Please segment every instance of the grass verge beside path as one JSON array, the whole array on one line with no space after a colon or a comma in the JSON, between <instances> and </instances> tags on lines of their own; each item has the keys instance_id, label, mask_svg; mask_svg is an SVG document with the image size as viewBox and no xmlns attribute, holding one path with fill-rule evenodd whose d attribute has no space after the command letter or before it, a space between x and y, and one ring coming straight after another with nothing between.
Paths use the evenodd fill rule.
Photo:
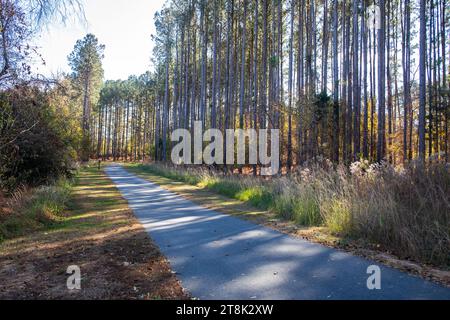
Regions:
<instances>
[{"instance_id":1,"label":"grass verge beside path","mask_svg":"<svg viewBox=\"0 0 450 320\"><path fill-rule=\"evenodd\" d=\"M304 227L295 222L285 219L275 212L254 206L243 198L239 200L225 196L221 190L205 187L199 178L188 174L181 176L170 171L166 172L159 166L128 163L124 163L123 166L132 173L159 185L165 189L176 193L187 199L213 210L239 217L290 235L356 254L422 277L446 285L450 287L450 271L429 265L401 259L379 245L365 240L334 235L327 227Z\"/></svg>"},{"instance_id":2,"label":"grass verge beside path","mask_svg":"<svg viewBox=\"0 0 450 320\"><path fill-rule=\"evenodd\" d=\"M18 238L7 240L0 244L0 299L187 299L188 295L184 292L175 276L171 271L169 264L128 207L127 203L104 173L96 168L82 168L71 193L66 209L59 213L58 218L54 223L44 226L37 231ZM67 278L66 270L71 264L81 267L81 291L69 291L66 286Z\"/></svg>"},{"instance_id":3,"label":"grass verge beside path","mask_svg":"<svg viewBox=\"0 0 450 320\"><path fill-rule=\"evenodd\" d=\"M62 178L52 185L39 187L34 189L28 188L23 188L16 191L13 196L6 200L3 209L0 205L0 242L40 230L48 229L62 221L61 214L64 210L69 199L73 181Z\"/></svg>"}]
</instances>

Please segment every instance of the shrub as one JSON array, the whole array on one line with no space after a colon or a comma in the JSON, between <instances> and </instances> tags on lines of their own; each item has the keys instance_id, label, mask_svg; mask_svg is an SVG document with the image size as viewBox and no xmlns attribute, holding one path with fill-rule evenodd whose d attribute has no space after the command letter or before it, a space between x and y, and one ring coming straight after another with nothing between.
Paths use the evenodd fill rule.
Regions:
<instances>
[{"instance_id":1,"label":"shrub","mask_svg":"<svg viewBox=\"0 0 450 320\"><path fill-rule=\"evenodd\" d=\"M0 93L0 187L10 193L22 185L37 186L48 183L57 179L61 176L70 174L76 158L72 141L76 135L65 120L62 110L55 110L51 105L49 96L37 88L21 86Z\"/></svg>"}]
</instances>

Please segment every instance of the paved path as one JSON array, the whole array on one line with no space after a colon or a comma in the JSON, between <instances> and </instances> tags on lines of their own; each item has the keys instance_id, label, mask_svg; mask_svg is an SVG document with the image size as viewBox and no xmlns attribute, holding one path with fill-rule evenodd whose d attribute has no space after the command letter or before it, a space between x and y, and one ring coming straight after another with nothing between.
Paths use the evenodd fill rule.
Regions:
<instances>
[{"instance_id":1,"label":"paved path","mask_svg":"<svg viewBox=\"0 0 450 320\"><path fill-rule=\"evenodd\" d=\"M172 268L176 272L184 287L190 291L193 296L202 299L344 299L450 299L450 289L445 288L393 269L381 266L381 290L367 290L367 268L376 263L283 234L273 230L227 215L210 210L193 203L152 183L137 177L117 165L107 167L106 172L118 187L138 218L169 260Z\"/></svg>"}]
</instances>

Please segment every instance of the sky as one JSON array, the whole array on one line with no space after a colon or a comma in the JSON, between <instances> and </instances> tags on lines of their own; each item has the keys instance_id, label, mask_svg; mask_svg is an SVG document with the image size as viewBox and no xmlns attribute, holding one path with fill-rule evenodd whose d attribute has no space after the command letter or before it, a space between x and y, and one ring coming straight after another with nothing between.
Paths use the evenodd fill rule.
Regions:
<instances>
[{"instance_id":1,"label":"sky","mask_svg":"<svg viewBox=\"0 0 450 320\"><path fill-rule=\"evenodd\" d=\"M83 38L88 32L96 35L100 43L106 45L103 65L105 72L105 80L127 79L129 75L135 74L139 75L151 69L150 59L153 47L151 35L155 33L154 20L154 13L163 7L165 0L83 0L87 20L85 24L76 21L69 21L64 25L60 23L51 24L43 30L36 40L38 44L38 50L47 64L38 66L36 72L47 76L51 76L63 72L69 72L70 68L67 61L67 57L72 51L77 40Z\"/></svg>"}]
</instances>

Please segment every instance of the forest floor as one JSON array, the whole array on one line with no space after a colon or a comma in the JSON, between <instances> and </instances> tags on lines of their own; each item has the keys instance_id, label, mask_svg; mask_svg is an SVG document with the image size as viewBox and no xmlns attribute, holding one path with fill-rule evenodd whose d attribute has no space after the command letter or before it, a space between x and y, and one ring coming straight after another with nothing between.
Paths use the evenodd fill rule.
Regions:
<instances>
[{"instance_id":1,"label":"forest floor","mask_svg":"<svg viewBox=\"0 0 450 320\"><path fill-rule=\"evenodd\" d=\"M195 203L212 210L241 218L270 228L289 235L307 240L311 242L320 244L366 258L437 283L450 287L450 271L424 264L419 262L400 259L390 252L375 244L369 243L363 240L340 237L332 234L324 227L306 227L300 226L294 222L283 219L273 212L258 209L250 205L238 200L232 199L197 186L187 184L154 174L145 169L145 166L138 166L127 163L121 163L127 170L140 177L148 180Z\"/></svg>"},{"instance_id":2,"label":"forest floor","mask_svg":"<svg viewBox=\"0 0 450 320\"><path fill-rule=\"evenodd\" d=\"M104 173L94 168L86 168L81 170L69 204L62 220L47 230L35 232L20 238L5 241L0 244L0 299L168 299L189 299L189 295L184 291L175 275L171 270L169 264L128 207L127 203ZM70 265L78 265L81 270L81 290L68 291L66 283L69 276L66 271Z\"/></svg>"}]
</instances>

